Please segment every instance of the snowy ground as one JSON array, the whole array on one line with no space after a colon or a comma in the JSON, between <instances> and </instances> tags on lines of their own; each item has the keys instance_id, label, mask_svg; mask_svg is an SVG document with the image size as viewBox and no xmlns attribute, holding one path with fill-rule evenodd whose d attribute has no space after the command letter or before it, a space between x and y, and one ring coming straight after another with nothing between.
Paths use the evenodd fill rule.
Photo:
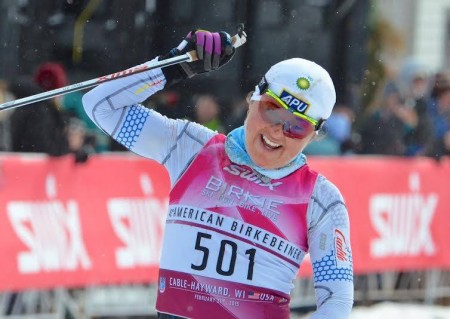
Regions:
<instances>
[{"instance_id":1,"label":"snowy ground","mask_svg":"<svg viewBox=\"0 0 450 319\"><path fill-rule=\"evenodd\" d=\"M412 305L408 304L381 303L370 307L355 307L352 312L350 319L423 319L450 319L450 306L445 307L441 306ZM292 316L292 319L306 319L310 318L310 314L306 316Z\"/></svg>"}]
</instances>

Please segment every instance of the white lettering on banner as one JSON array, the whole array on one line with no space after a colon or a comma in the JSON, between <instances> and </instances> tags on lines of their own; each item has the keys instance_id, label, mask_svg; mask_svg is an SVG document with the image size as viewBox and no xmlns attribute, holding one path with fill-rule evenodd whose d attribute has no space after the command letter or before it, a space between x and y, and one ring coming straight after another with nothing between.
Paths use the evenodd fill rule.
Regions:
<instances>
[{"instance_id":1,"label":"white lettering on banner","mask_svg":"<svg viewBox=\"0 0 450 319\"><path fill-rule=\"evenodd\" d=\"M141 187L146 198L116 198L108 200L107 207L112 226L116 234L125 245L116 249L116 263L118 268L132 268L138 266L147 266L158 263L163 234L164 220L168 207L168 200L161 201L152 197L153 191L153 185L150 179L147 175L143 174L140 178Z\"/></svg>"},{"instance_id":2,"label":"white lettering on banner","mask_svg":"<svg viewBox=\"0 0 450 319\"><path fill-rule=\"evenodd\" d=\"M371 241L371 255L380 258L392 256L417 256L421 254L433 255L436 251L432 236L431 227L432 221L438 201L438 196L434 193L424 195L419 193L420 185L420 178L418 174L410 174L410 194L376 194L370 198L370 216L373 226L378 233L379 237Z\"/></svg>"},{"instance_id":3,"label":"white lettering on banner","mask_svg":"<svg viewBox=\"0 0 450 319\"><path fill-rule=\"evenodd\" d=\"M75 200L68 200L66 204L53 198L57 196L55 176L49 175L46 180L46 191L49 199L45 201L16 201L7 203L7 213L13 228L19 238L30 250L18 253L18 267L20 273L28 274L32 273L82 269L90 269L92 264L83 241L79 217L78 206Z\"/></svg>"}]
</instances>

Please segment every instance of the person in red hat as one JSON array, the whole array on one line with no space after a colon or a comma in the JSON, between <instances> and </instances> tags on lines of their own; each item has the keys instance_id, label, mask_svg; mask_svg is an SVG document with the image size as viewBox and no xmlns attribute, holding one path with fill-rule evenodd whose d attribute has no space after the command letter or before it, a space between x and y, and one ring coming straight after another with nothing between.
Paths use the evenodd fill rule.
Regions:
<instances>
[{"instance_id":1,"label":"person in red hat","mask_svg":"<svg viewBox=\"0 0 450 319\"><path fill-rule=\"evenodd\" d=\"M66 120L65 116L56 106L54 102L50 101L41 101L33 105L15 109L10 118L11 123L10 128L11 129L12 151L17 152L34 152L45 153L54 156L60 156L68 153L68 143L66 133ZM17 99L26 97L43 92L41 89L30 76L25 76L14 80L11 84L10 89L12 93Z\"/></svg>"},{"instance_id":2,"label":"person in red hat","mask_svg":"<svg viewBox=\"0 0 450 319\"><path fill-rule=\"evenodd\" d=\"M75 92L68 95L62 96L58 96L50 100L50 106L54 109L53 113L57 114L58 119L64 129L63 133L67 142L69 152L74 154L77 161L82 162L87 160L88 154L93 152L95 141L87 134L85 122L86 118L81 106L77 109L68 110L66 106L66 101L78 100L81 105L81 93ZM57 62L46 62L39 66L34 75L34 81L44 92L61 88L69 85L67 73L63 65Z\"/></svg>"},{"instance_id":3,"label":"person in red hat","mask_svg":"<svg viewBox=\"0 0 450 319\"><path fill-rule=\"evenodd\" d=\"M64 68L60 63L52 62L48 62L41 65L37 70L34 77L34 81L41 87L43 91L48 91L60 88L68 85L68 81L66 72Z\"/></svg>"}]
</instances>

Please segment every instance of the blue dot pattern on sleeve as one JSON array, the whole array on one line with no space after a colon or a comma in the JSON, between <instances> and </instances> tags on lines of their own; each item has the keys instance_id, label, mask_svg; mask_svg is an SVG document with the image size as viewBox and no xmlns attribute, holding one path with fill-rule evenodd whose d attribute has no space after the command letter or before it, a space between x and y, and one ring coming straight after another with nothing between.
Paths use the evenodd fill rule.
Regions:
<instances>
[{"instance_id":1,"label":"blue dot pattern on sleeve","mask_svg":"<svg viewBox=\"0 0 450 319\"><path fill-rule=\"evenodd\" d=\"M334 252L332 252L325 256L320 260L313 263L314 272L315 280L316 282L331 281L353 281L353 272L351 268L343 268L337 267L335 260Z\"/></svg>"},{"instance_id":2,"label":"blue dot pattern on sleeve","mask_svg":"<svg viewBox=\"0 0 450 319\"><path fill-rule=\"evenodd\" d=\"M141 107L134 105L129 108L125 118L120 131L117 136L117 141L129 149L133 147L142 130L143 126L149 115L150 110Z\"/></svg>"}]
</instances>

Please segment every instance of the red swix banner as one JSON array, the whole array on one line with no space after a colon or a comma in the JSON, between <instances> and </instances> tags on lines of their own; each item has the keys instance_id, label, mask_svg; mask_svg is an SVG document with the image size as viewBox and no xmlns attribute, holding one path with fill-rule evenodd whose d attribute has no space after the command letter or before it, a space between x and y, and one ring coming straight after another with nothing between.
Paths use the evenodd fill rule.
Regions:
<instances>
[{"instance_id":1,"label":"red swix banner","mask_svg":"<svg viewBox=\"0 0 450 319\"><path fill-rule=\"evenodd\" d=\"M2 257L0 276L0 290L14 290L63 286L78 286L107 283L153 282L157 280L157 270L165 215L167 208L169 186L167 172L154 162L133 156L93 156L85 164L75 164L72 157L49 159L45 157L14 157L1 157L0 194L0 250Z\"/></svg>"},{"instance_id":2,"label":"red swix banner","mask_svg":"<svg viewBox=\"0 0 450 319\"><path fill-rule=\"evenodd\" d=\"M449 194L450 160L446 159L439 163L432 159L424 158L353 157L344 157L340 158L313 158L310 164L312 168L324 174L330 180L338 186L344 196L350 217L351 227L351 240L355 272L360 273L393 270L414 270L430 268L450 268L450 251L448 244L450 237L450 198Z\"/></svg>"},{"instance_id":3,"label":"red swix banner","mask_svg":"<svg viewBox=\"0 0 450 319\"><path fill-rule=\"evenodd\" d=\"M72 157L50 158L43 156L4 155L0 157L0 248L2 258L0 277L0 291L107 284L156 282L161 243L168 200L169 186L168 174L162 166L155 162L128 154L107 156L92 156L85 164L75 164ZM438 163L430 159L416 158L412 159L376 157L317 158L309 158L310 166L324 175L341 189L349 211L351 226L351 240L355 273L434 268L450 269L450 250L447 245L450 240L450 199L449 195L450 159ZM301 275L310 275L311 269L307 262L302 268Z\"/></svg>"}]
</instances>

